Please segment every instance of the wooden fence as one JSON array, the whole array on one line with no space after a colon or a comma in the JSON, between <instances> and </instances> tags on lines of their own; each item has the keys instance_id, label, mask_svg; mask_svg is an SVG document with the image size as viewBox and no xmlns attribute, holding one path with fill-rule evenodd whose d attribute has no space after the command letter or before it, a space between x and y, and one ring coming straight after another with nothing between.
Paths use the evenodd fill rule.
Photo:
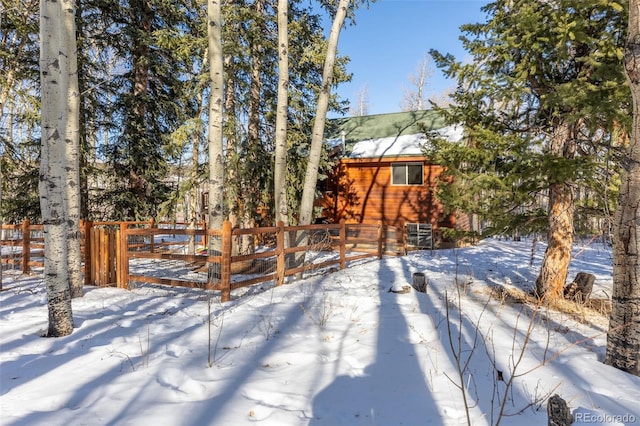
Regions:
<instances>
[{"instance_id":1,"label":"wooden fence","mask_svg":"<svg viewBox=\"0 0 640 426\"><path fill-rule=\"evenodd\" d=\"M4 245L13 248L7 253L1 255L1 264L19 265L23 274L29 274L31 267L41 267L44 265L43 260L35 260L44 257L44 248L43 225L30 224L28 220L19 225L2 224L0 231L2 234L0 241L0 250ZM4 237L8 234L7 238Z\"/></svg>"},{"instance_id":2,"label":"wooden fence","mask_svg":"<svg viewBox=\"0 0 640 426\"><path fill-rule=\"evenodd\" d=\"M140 222L101 222L81 221L80 225L81 237L81 247L83 259L82 265L85 285L106 285L117 281L114 280L118 255L114 250L117 246L115 242L118 237L116 230L125 223L129 226L139 226L154 227L154 220ZM24 275L31 273L32 267L44 267L44 227L40 224L32 224L26 219L21 225L1 224L0 229L0 250L4 247L9 247L8 251L3 249L0 258L1 265L18 265Z\"/></svg>"},{"instance_id":3,"label":"wooden fence","mask_svg":"<svg viewBox=\"0 0 640 426\"><path fill-rule=\"evenodd\" d=\"M403 230L377 224L327 224L285 227L281 223L274 227L247 229L232 229L230 222L225 222L222 229L187 229L184 224L157 224L151 222L84 222L81 227L84 262L84 277L86 285L129 287L132 282L139 282L175 286L203 288L221 291L221 301L229 301L231 290L273 280L278 286L285 282L286 277L332 266L345 269L347 262L372 257L380 258L385 254L397 255L406 253L406 236ZM21 245L23 273L29 273L29 254L32 248L30 234L33 225L22 224L22 240L2 241L2 245ZM3 256L3 263L9 262Z\"/></svg>"}]
</instances>

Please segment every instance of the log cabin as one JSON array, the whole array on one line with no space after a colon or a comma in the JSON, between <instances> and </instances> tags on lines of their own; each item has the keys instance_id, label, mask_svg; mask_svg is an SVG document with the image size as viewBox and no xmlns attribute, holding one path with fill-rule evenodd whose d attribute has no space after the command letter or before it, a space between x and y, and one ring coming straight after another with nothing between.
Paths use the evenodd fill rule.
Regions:
<instances>
[{"instance_id":1,"label":"log cabin","mask_svg":"<svg viewBox=\"0 0 640 426\"><path fill-rule=\"evenodd\" d=\"M322 210L322 217L331 222L364 223L379 223L400 227L406 227L410 234L413 229L428 229L430 234L443 227L454 228L458 226L456 216L444 211L442 204L436 199L436 187L444 167L430 161L423 153L423 146L428 140L425 132L434 132L452 141L459 141L462 137L462 128L458 126L446 126L442 117L434 110L426 110L342 118L329 120L326 135L327 149L336 160L336 165L320 185L321 196L316 204Z\"/></svg>"}]
</instances>

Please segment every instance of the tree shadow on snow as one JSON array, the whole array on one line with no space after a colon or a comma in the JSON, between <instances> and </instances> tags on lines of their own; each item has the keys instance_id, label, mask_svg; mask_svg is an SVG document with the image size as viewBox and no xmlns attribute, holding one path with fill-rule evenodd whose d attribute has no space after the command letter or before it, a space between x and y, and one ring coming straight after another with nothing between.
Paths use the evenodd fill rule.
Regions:
<instances>
[{"instance_id":1,"label":"tree shadow on snow","mask_svg":"<svg viewBox=\"0 0 640 426\"><path fill-rule=\"evenodd\" d=\"M347 375L338 376L332 383L317 394L313 401L313 418L309 424L314 426L329 425L348 425L369 424L394 425L441 424L442 420L434 416L438 411L420 366L414 347L409 341L409 327L400 309L397 298L401 296L387 291L395 280L406 280L408 277L397 277L394 271L387 266L386 260L381 260L379 274L383 287L379 288L380 296L378 335L375 361L364 370L364 375L355 377Z\"/></svg>"}]
</instances>

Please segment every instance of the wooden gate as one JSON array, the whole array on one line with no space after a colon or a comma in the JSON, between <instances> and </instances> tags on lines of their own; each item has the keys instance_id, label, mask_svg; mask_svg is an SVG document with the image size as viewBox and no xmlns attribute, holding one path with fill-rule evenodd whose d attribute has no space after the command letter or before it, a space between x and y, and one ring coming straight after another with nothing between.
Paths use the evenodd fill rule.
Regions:
<instances>
[{"instance_id":1,"label":"wooden gate","mask_svg":"<svg viewBox=\"0 0 640 426\"><path fill-rule=\"evenodd\" d=\"M91 254L89 258L91 263L90 272L90 285L101 286L117 286L118 282L118 261L120 249L120 230L108 227L91 227L89 241Z\"/></svg>"}]
</instances>

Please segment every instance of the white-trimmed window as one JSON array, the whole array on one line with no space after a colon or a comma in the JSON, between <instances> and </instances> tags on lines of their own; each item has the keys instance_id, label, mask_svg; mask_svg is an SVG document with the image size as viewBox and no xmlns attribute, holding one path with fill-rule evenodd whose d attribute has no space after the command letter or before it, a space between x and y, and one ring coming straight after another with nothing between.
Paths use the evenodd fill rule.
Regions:
<instances>
[{"instance_id":1,"label":"white-trimmed window","mask_svg":"<svg viewBox=\"0 0 640 426\"><path fill-rule=\"evenodd\" d=\"M393 163L391 166L391 181L392 185L423 185L423 163L415 162L417 163Z\"/></svg>"}]
</instances>

